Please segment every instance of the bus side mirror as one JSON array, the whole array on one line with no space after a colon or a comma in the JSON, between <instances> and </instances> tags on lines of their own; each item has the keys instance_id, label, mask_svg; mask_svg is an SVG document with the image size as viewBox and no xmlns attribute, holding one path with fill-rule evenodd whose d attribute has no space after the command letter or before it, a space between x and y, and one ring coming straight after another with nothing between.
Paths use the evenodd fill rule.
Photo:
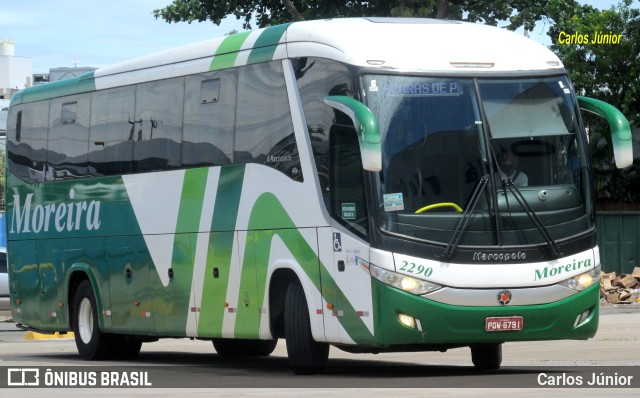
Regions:
<instances>
[{"instance_id":1,"label":"bus side mirror","mask_svg":"<svg viewBox=\"0 0 640 398\"><path fill-rule=\"evenodd\" d=\"M376 118L369 108L362 103L352 98L344 96L328 96L323 99L326 104L345 113L353 121L357 134L361 153L363 168L369 171L378 172L382 170L381 141L380 129Z\"/></svg>"},{"instance_id":2,"label":"bus side mirror","mask_svg":"<svg viewBox=\"0 0 640 398\"><path fill-rule=\"evenodd\" d=\"M615 163L618 168L624 168L630 166L633 162L632 135L630 127L628 122L624 115L615 107L605 102L593 98L578 96L577 98L580 109L586 111L593 113L607 120L610 128L614 153Z\"/></svg>"}]
</instances>

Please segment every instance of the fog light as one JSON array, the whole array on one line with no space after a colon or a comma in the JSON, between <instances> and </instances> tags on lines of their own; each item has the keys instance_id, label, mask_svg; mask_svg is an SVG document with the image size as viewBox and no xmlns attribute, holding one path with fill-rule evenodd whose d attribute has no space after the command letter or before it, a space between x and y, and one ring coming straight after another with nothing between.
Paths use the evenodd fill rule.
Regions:
<instances>
[{"instance_id":1,"label":"fog light","mask_svg":"<svg viewBox=\"0 0 640 398\"><path fill-rule=\"evenodd\" d=\"M591 313L591 309L589 309L578 315L574 324L574 328L580 325L586 321L590 315Z\"/></svg>"},{"instance_id":2,"label":"fog light","mask_svg":"<svg viewBox=\"0 0 640 398\"><path fill-rule=\"evenodd\" d=\"M415 319L412 317L408 315L402 314L398 314L398 317L401 323L410 328L415 329L416 325Z\"/></svg>"}]
</instances>

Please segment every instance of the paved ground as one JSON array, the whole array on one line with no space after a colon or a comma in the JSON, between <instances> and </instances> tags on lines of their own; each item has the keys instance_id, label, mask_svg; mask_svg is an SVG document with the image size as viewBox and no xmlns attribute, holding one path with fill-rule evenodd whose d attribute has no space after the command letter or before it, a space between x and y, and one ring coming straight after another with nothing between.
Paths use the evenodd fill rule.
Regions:
<instances>
[{"instance_id":1,"label":"paved ground","mask_svg":"<svg viewBox=\"0 0 640 398\"><path fill-rule=\"evenodd\" d=\"M231 396L306 397L343 396L372 398L393 396L412 397L439 395L470 397L490 395L512 395L537 397L560 396L576 393L583 397L638 396L640 389L599 388L589 389L510 388L503 380L509 380L516 384L533 380L542 372L556 375L573 374L580 369L594 369L600 372L640 372L640 356L637 349L640 345L640 304L628 305L605 305L601 307L600 327L597 336L587 341L522 342L505 344L503 351L503 368L497 373L479 374L473 370L469 350L465 348L451 350L445 353L398 353L375 355L353 355L331 348L330 367L325 375L317 376L293 376L287 366L285 342L281 341L271 357L255 362L229 362L216 355L210 342L185 339L167 339L143 345L140 357L134 361L92 363L79 360L73 339L24 341L25 332L18 330L10 320L10 311L6 309L6 300L0 299L0 367L49 367L55 369L61 366L99 366L99 369L125 365L138 369L160 369L161 378L154 374L156 382L179 382L189 377L208 382L214 381L219 388L179 389L137 389L133 390L91 389L90 395L110 397L145 396L197 397L204 396L226 397ZM67 397L83 391L82 396L90 390L45 389L28 390L20 389L20 397ZM454 388L456 387L483 386L476 388ZM484 388L502 385L500 389Z\"/></svg>"}]
</instances>

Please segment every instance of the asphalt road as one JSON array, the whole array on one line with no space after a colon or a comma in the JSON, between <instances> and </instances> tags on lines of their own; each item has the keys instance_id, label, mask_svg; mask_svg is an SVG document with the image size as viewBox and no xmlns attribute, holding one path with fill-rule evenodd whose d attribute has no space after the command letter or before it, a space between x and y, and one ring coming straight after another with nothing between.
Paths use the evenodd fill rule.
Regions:
<instances>
[{"instance_id":1,"label":"asphalt road","mask_svg":"<svg viewBox=\"0 0 640 398\"><path fill-rule=\"evenodd\" d=\"M73 339L58 339L25 341L25 331L20 331L8 319L9 311L0 311L0 384L9 368L40 369L42 376L47 369L60 375L80 370L100 375L107 372L145 374L152 387L129 389L90 389L92 395L117 396L288 396L322 396L326 395L379 397L394 396L411 397L437 393L459 396L496 395L514 394L529 396L563 396L578 390L557 387L578 387L574 382L581 377L583 387L595 376L610 376L618 382L630 382L634 389L621 385L580 388L580 396L637 396L640 389L640 304L625 306L602 306L600 328L595 338L585 341L570 341L506 343L503 348L503 366L500 371L479 373L472 366L469 349L465 348L451 350L445 353L402 353L371 355L354 355L332 348L329 363L324 374L312 376L295 376L288 370L284 340L270 358L228 361L216 354L210 342L185 339L165 339L158 342L144 344L140 355L135 361L119 362L114 361L86 362L78 359ZM66 397L78 389L23 389L19 396Z\"/></svg>"}]
</instances>

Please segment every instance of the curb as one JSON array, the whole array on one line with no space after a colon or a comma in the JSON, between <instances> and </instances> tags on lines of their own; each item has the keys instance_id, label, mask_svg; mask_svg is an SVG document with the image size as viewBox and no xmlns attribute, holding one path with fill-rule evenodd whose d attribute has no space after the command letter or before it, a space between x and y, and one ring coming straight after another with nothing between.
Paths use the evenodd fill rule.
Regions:
<instances>
[{"instance_id":1,"label":"curb","mask_svg":"<svg viewBox=\"0 0 640 398\"><path fill-rule=\"evenodd\" d=\"M44 334L31 331L25 332L24 340L41 340L64 339L72 339L75 337L73 332L69 332L65 333L56 332L52 334Z\"/></svg>"}]
</instances>

